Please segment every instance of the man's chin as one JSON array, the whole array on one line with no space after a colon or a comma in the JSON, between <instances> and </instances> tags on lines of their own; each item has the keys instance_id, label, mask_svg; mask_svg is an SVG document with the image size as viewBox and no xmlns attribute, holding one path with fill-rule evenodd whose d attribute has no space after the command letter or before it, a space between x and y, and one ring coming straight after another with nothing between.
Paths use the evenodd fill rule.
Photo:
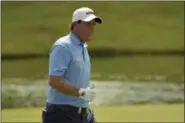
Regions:
<instances>
[{"instance_id":1,"label":"man's chin","mask_svg":"<svg viewBox=\"0 0 185 123\"><path fill-rule=\"evenodd\" d=\"M90 37L89 36L88 41L91 41L92 39L92 37Z\"/></svg>"}]
</instances>

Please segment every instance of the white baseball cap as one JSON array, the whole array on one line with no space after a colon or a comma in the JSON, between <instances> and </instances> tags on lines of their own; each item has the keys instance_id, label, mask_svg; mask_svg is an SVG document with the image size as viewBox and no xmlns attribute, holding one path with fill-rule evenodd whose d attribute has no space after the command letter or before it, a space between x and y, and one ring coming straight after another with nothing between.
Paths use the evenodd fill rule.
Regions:
<instances>
[{"instance_id":1,"label":"white baseball cap","mask_svg":"<svg viewBox=\"0 0 185 123\"><path fill-rule=\"evenodd\" d=\"M75 22L80 20L86 22L88 22L94 20L98 23L102 23L102 19L100 17L96 16L93 10L87 7L82 7L77 9L73 12L72 21L73 22Z\"/></svg>"}]
</instances>

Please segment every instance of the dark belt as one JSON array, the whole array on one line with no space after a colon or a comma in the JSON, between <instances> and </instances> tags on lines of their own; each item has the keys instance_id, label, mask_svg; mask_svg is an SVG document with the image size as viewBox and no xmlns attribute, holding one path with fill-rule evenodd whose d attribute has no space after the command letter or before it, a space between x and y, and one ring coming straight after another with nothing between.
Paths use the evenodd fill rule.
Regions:
<instances>
[{"instance_id":1,"label":"dark belt","mask_svg":"<svg viewBox=\"0 0 185 123\"><path fill-rule=\"evenodd\" d=\"M47 102L46 107L53 107L54 108L68 110L79 114L83 114L87 113L88 109L89 108L76 107L71 105L57 104L48 104Z\"/></svg>"}]
</instances>

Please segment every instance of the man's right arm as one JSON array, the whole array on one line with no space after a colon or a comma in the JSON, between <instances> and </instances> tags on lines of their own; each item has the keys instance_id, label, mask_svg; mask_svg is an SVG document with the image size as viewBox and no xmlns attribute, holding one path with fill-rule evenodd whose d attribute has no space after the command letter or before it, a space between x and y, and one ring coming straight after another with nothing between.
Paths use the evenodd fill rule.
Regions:
<instances>
[{"instance_id":1,"label":"man's right arm","mask_svg":"<svg viewBox=\"0 0 185 123\"><path fill-rule=\"evenodd\" d=\"M73 86L63 78L63 76L65 72L68 68L70 61L72 57L70 52L68 48L62 45L57 45L53 47L50 54L49 65L49 85L55 88L59 91L67 95L76 96L80 97L79 92L80 89L74 86Z\"/></svg>"},{"instance_id":2,"label":"man's right arm","mask_svg":"<svg viewBox=\"0 0 185 123\"><path fill-rule=\"evenodd\" d=\"M79 97L80 96L79 91L80 89L74 86L73 86L70 84L65 80L64 79L63 77L54 76L50 75L49 78L49 85L55 88L59 91L67 95L75 96Z\"/></svg>"}]
</instances>

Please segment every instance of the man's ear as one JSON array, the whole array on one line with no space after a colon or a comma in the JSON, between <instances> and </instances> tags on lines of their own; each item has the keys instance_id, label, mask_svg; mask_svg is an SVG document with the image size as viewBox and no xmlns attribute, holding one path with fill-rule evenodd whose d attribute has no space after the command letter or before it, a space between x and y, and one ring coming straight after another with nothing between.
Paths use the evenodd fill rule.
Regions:
<instances>
[{"instance_id":1,"label":"man's ear","mask_svg":"<svg viewBox=\"0 0 185 123\"><path fill-rule=\"evenodd\" d=\"M82 21L80 19L79 21L72 23L72 25L73 29L77 27Z\"/></svg>"},{"instance_id":2,"label":"man's ear","mask_svg":"<svg viewBox=\"0 0 185 123\"><path fill-rule=\"evenodd\" d=\"M71 28L72 30L76 28L76 22L75 22L71 24Z\"/></svg>"},{"instance_id":3,"label":"man's ear","mask_svg":"<svg viewBox=\"0 0 185 123\"><path fill-rule=\"evenodd\" d=\"M78 24L76 21L74 24L74 26L75 28Z\"/></svg>"}]
</instances>

